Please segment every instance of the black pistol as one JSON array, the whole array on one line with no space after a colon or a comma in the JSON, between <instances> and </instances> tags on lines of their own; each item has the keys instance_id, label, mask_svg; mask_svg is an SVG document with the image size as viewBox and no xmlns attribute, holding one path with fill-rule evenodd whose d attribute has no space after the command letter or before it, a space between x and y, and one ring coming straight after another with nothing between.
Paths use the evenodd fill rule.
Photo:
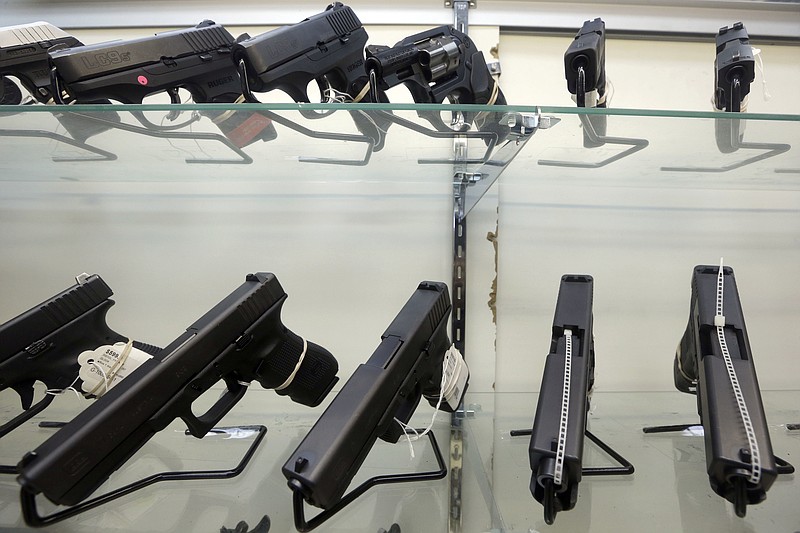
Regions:
<instances>
[{"instance_id":1,"label":"black pistol","mask_svg":"<svg viewBox=\"0 0 800 533\"><path fill-rule=\"evenodd\" d=\"M582 478L582 460L589 402L588 395L594 383L594 352L592 307L593 297L593 277L586 275L565 275L561 279L552 329L552 339L543 374L529 448L531 472L530 490L535 499L544 505L544 520L551 525L557 512L573 509L577 501L579 483Z\"/></svg>"},{"instance_id":2,"label":"black pistol","mask_svg":"<svg viewBox=\"0 0 800 533\"><path fill-rule=\"evenodd\" d=\"M715 73L714 102L717 109L730 112L738 112L742 110L742 103L750 91L750 85L755 79L755 62L753 50L749 43L749 36L742 22L738 22L730 27L721 27L716 36L716 54L714 63Z\"/></svg>"},{"instance_id":3,"label":"black pistol","mask_svg":"<svg viewBox=\"0 0 800 533\"><path fill-rule=\"evenodd\" d=\"M446 353L451 345L447 332L447 323L451 308L447 285L436 282L422 282L381 337L381 342L367 362L359 366L282 468L290 488L310 504L327 510L341 500L342 496L378 438L394 444L406 432L395 419L407 424L423 395L433 405L451 413L462 399L467 386L468 372L464 364L463 386L454 388L449 402L440 400L443 369Z\"/></svg>"},{"instance_id":4,"label":"black pistol","mask_svg":"<svg viewBox=\"0 0 800 533\"><path fill-rule=\"evenodd\" d=\"M578 107L605 108L607 94L605 60L605 22L599 18L592 20L585 21L566 51L564 57L565 73L568 91L574 95ZM584 132L584 146L588 148L601 146L605 144L594 139L605 136L607 129L607 115L589 115L588 118L597 135L592 136Z\"/></svg>"},{"instance_id":5,"label":"black pistol","mask_svg":"<svg viewBox=\"0 0 800 533\"><path fill-rule=\"evenodd\" d=\"M285 92L297 103L310 102L307 88L312 81L316 83L324 102L389 102L384 92L379 90L376 98L370 90L368 77L364 70L364 51L368 35L354 11L340 2L334 2L323 12L307 18L298 23L285 26L251 38L239 39L232 49L233 59L239 69L242 91L249 102L258 102L253 92L268 92L276 89ZM391 123L379 115L350 112L360 132L375 140L375 151L379 150L383 143L383 134ZM308 118L320 118L316 112L300 110Z\"/></svg>"},{"instance_id":6,"label":"black pistol","mask_svg":"<svg viewBox=\"0 0 800 533\"><path fill-rule=\"evenodd\" d=\"M19 394L23 411L20 415L0 426L0 437L16 428L46 408L55 396L48 394L34 405L34 384L38 381L43 382L49 390L63 390L75 382L79 372L78 356L81 352L120 342L126 342L127 338L112 330L106 323L106 314L115 303L111 298L113 292L100 276L83 274L76 278L77 283L0 326L0 390L10 388ZM154 353L158 348L136 341L132 344L137 348L148 353Z\"/></svg>"},{"instance_id":7,"label":"black pistol","mask_svg":"<svg viewBox=\"0 0 800 533\"><path fill-rule=\"evenodd\" d=\"M62 505L76 505L91 494L155 434L180 416L192 435L201 438L243 397L252 379L303 405L317 406L337 381L338 363L327 350L301 338L283 325L280 315L282 306L287 296L276 277L268 272L247 275L245 282L188 328L183 334L120 382L45 442L24 457L18 466L22 501L27 502L41 493L54 503ZM192 403L218 381L225 381L225 392L206 413L198 416L192 412ZM25 514L26 521L32 526L31 519Z\"/></svg>"},{"instance_id":8,"label":"black pistol","mask_svg":"<svg viewBox=\"0 0 800 533\"><path fill-rule=\"evenodd\" d=\"M365 89L368 79L364 69L364 49L368 36L359 19L351 8L336 1L323 12L307 18L298 23L284 26L251 38L240 40L232 47L233 59L236 64L243 63L246 74L242 79L249 91L266 92L278 89L286 93L296 102L310 102L306 89L312 81L316 82L323 96L333 89L354 99ZM356 101L370 101L362 98ZM362 96L369 96L368 91Z\"/></svg>"},{"instance_id":9,"label":"black pistol","mask_svg":"<svg viewBox=\"0 0 800 533\"><path fill-rule=\"evenodd\" d=\"M0 104L9 105L18 105L23 103L23 94L9 77L17 78L30 96L38 102L44 104L55 104L51 88L48 50L53 47L78 47L83 45L78 39L52 24L42 21L32 23L0 28L0 81L3 85L0 89ZM109 130L112 126L66 113L53 113L74 140L82 142L95 135ZM120 118L116 113L104 113L103 117L113 122L119 122ZM110 104L107 99L96 99L85 102L92 104Z\"/></svg>"},{"instance_id":10,"label":"black pistol","mask_svg":"<svg viewBox=\"0 0 800 533\"><path fill-rule=\"evenodd\" d=\"M468 36L449 25L444 25L407 37L392 47L376 45L367 46L365 68L370 77L370 84L373 89L385 90L403 83L407 87L416 103L440 104L446 99L459 104L506 105L505 97L488 69L483 53ZM459 129L466 131L474 121L479 130L493 132L501 142L509 133L508 127L500 123L500 113L480 113L466 112L464 116L464 124ZM445 124L437 112L419 112L420 116L426 119L439 131L452 131L451 127Z\"/></svg>"},{"instance_id":11,"label":"black pistol","mask_svg":"<svg viewBox=\"0 0 800 533\"><path fill-rule=\"evenodd\" d=\"M738 516L745 516L747 504L758 504L766 499L766 493L779 473L773 453L756 373L733 269L726 266L699 265L694 268L691 284L691 298L688 325L678 345L674 362L674 383L679 391L697 395L697 405L704 429L706 463L711 487L716 493L732 503Z\"/></svg>"},{"instance_id":12,"label":"black pistol","mask_svg":"<svg viewBox=\"0 0 800 533\"><path fill-rule=\"evenodd\" d=\"M179 103L178 88L189 90L195 103L231 104L243 101L237 70L231 60L231 49L235 39L224 27L206 19L195 27L164 32L149 37L95 44L80 47L49 49L52 92L58 103L66 103L71 100L80 103L105 98L128 104L141 104L146 96L167 91L173 103ZM235 146L241 148L258 140L269 141L277 136L270 119L257 112L210 111L203 111ZM69 96L65 99L61 92L66 92Z\"/></svg>"},{"instance_id":13,"label":"black pistol","mask_svg":"<svg viewBox=\"0 0 800 533\"><path fill-rule=\"evenodd\" d=\"M746 29L740 21L729 27L721 27L716 36L716 53L714 63L714 106L716 110L736 113L745 111L751 83L755 80L755 58L753 50L749 43L749 37ZM720 153L731 153L736 151L743 142L745 122L737 117L729 119L715 119L715 139Z\"/></svg>"}]
</instances>

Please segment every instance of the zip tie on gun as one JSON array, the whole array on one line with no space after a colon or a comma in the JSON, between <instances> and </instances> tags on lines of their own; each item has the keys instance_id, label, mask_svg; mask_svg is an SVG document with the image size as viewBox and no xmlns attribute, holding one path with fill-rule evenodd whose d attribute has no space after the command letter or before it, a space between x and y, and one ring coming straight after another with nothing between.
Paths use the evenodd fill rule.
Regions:
<instances>
[{"instance_id":1,"label":"zip tie on gun","mask_svg":"<svg viewBox=\"0 0 800 533\"><path fill-rule=\"evenodd\" d=\"M226 111L214 118L212 118L212 122L217 125L218 125L230 118L233 114L237 112L238 110L231 109ZM245 102L245 97L241 94L232 104L240 104Z\"/></svg>"},{"instance_id":2,"label":"zip tie on gun","mask_svg":"<svg viewBox=\"0 0 800 533\"><path fill-rule=\"evenodd\" d=\"M448 364L451 360L450 350L455 348L451 346L444 358L443 365L442 378L440 384L440 393L429 425L420 433L414 428L403 422L395 417L394 419L401 427L404 431L409 447L411 458L415 458L415 455L412 442L420 439L428 434L432 429L441 404L446 394L455 382L457 383L459 375L451 375L452 379L448 382L447 378L449 373L446 370Z\"/></svg>"},{"instance_id":3,"label":"zip tie on gun","mask_svg":"<svg viewBox=\"0 0 800 533\"><path fill-rule=\"evenodd\" d=\"M496 79L492 78L493 80L493 87L492 92L490 97L485 105L491 106L495 104L500 92L499 84ZM480 126L482 126L484 120L488 115L489 113L484 111L479 113L475 116L475 121L477 125L480 121Z\"/></svg>"},{"instance_id":4,"label":"zip tie on gun","mask_svg":"<svg viewBox=\"0 0 800 533\"><path fill-rule=\"evenodd\" d=\"M279 391L287 388L291 384L300 368L303 362L305 356L307 352L307 340L303 337L303 349L301 354L297 362L293 371L282 384L273 390Z\"/></svg>"},{"instance_id":5,"label":"zip tie on gun","mask_svg":"<svg viewBox=\"0 0 800 533\"><path fill-rule=\"evenodd\" d=\"M364 86L360 92L354 97L352 101L356 103L360 102L369 92L371 88L371 85L369 81L364 85Z\"/></svg>"},{"instance_id":6,"label":"zip tie on gun","mask_svg":"<svg viewBox=\"0 0 800 533\"><path fill-rule=\"evenodd\" d=\"M67 391L71 391L77 395L80 399L82 397L80 393L73 387L79 379L79 376L76 376L72 383L64 389L46 389L45 394L56 396L61 395L67 392Z\"/></svg>"},{"instance_id":7,"label":"zip tie on gun","mask_svg":"<svg viewBox=\"0 0 800 533\"><path fill-rule=\"evenodd\" d=\"M724 333L725 317L723 313L723 289L724 283L723 262L721 259L719 270L717 285L716 312L714 319L719 344L725 363L744 427L750 448L751 462L751 473L748 479L749 483L759 484L761 476L761 465L760 454L753 426L730 355Z\"/></svg>"},{"instance_id":8,"label":"zip tie on gun","mask_svg":"<svg viewBox=\"0 0 800 533\"><path fill-rule=\"evenodd\" d=\"M565 359L560 421L553 482L556 486L561 486L562 482L563 470L567 433L570 396L572 355L572 332L569 328L564 330L565 346Z\"/></svg>"},{"instance_id":9,"label":"zip tie on gun","mask_svg":"<svg viewBox=\"0 0 800 533\"><path fill-rule=\"evenodd\" d=\"M761 74L762 85L764 101L768 101L772 99L772 96L768 89L762 52L762 50L758 48L752 48L756 61L756 65Z\"/></svg>"}]
</instances>

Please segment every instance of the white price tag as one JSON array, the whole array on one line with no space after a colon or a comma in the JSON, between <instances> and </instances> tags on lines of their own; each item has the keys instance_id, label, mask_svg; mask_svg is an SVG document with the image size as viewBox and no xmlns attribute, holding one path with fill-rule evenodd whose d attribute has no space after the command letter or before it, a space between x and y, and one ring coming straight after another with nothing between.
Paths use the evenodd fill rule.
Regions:
<instances>
[{"instance_id":1,"label":"white price tag","mask_svg":"<svg viewBox=\"0 0 800 533\"><path fill-rule=\"evenodd\" d=\"M120 342L113 345L104 345L92 350L83 351L77 358L80 365L79 376L82 381L82 388L84 393L100 397L153 356L135 348L129 343Z\"/></svg>"},{"instance_id":2,"label":"white price tag","mask_svg":"<svg viewBox=\"0 0 800 533\"><path fill-rule=\"evenodd\" d=\"M453 344L445 355L443 370L444 375L443 379L444 385L442 389L443 400L450 406L452 410L456 410L461 402L469 375L469 369L460 352Z\"/></svg>"}]
</instances>

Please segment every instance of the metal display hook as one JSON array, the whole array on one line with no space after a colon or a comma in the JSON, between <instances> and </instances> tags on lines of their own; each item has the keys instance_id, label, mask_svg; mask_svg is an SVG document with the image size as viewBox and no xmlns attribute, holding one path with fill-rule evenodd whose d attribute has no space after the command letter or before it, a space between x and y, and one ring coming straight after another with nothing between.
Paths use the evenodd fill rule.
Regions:
<instances>
[{"instance_id":1,"label":"metal display hook","mask_svg":"<svg viewBox=\"0 0 800 533\"><path fill-rule=\"evenodd\" d=\"M74 115L108 126L108 127L143 135L156 138L200 141L205 140L218 141L229 148L238 155L241 159L213 159L187 158L184 162L192 164L249 164L253 162L252 158L222 134L206 132L188 132L174 131L172 126L167 129L154 130L150 128L108 120L100 117L88 115L82 112L74 112ZM189 124L192 120L178 126L182 127ZM131 113L136 116L137 111Z\"/></svg>"},{"instance_id":2,"label":"metal display hook","mask_svg":"<svg viewBox=\"0 0 800 533\"><path fill-rule=\"evenodd\" d=\"M78 141L68 136L49 131L41 130L22 130L14 129L10 130L0 129L0 137L48 138L74 147L79 148L96 155L96 157L90 157L52 156L52 161L57 162L99 161L113 161L117 159L116 155L112 153L93 146L85 142Z\"/></svg>"},{"instance_id":3,"label":"metal display hook","mask_svg":"<svg viewBox=\"0 0 800 533\"><path fill-rule=\"evenodd\" d=\"M40 527L53 524L82 513L158 482L167 481L178 481L224 479L236 477L241 473L252 458L256 450L265 437L267 430L266 426L260 425L213 428L210 432L225 432L231 430L242 430L257 431L257 436L249 447L240 461L234 468L225 470L177 471L157 473L122 487L50 515L42 516L38 513L35 494L24 489L20 490L20 497L22 512L25 522L32 527Z\"/></svg>"},{"instance_id":4,"label":"metal display hook","mask_svg":"<svg viewBox=\"0 0 800 533\"><path fill-rule=\"evenodd\" d=\"M715 119L715 129L717 145L721 152L726 153L734 152L740 149L764 150L766 151L738 162L716 167L668 166L661 167L661 171L688 172L720 173L741 168L757 162L777 156L791 149L791 144L778 143L744 142L741 130L741 122L746 119L737 118L729 119ZM775 172L782 172L777 168Z\"/></svg>"},{"instance_id":5,"label":"metal display hook","mask_svg":"<svg viewBox=\"0 0 800 533\"><path fill-rule=\"evenodd\" d=\"M361 143L365 143L367 147L365 154L361 159L344 159L300 156L298 160L302 162L313 163L331 164L349 166L366 166L369 162L375 146L375 140L365 135L325 132L313 130L301 125L274 112L265 110L259 110L259 112L273 121L308 137L317 139L347 141Z\"/></svg>"},{"instance_id":6,"label":"metal display hook","mask_svg":"<svg viewBox=\"0 0 800 533\"><path fill-rule=\"evenodd\" d=\"M395 115L385 110L375 110L374 113L378 114L386 120L413 131L432 138L447 139L482 139L487 145L486 149L481 157L477 158L455 159L456 158L442 159L418 159L418 164L445 164L452 165L457 162L460 164L482 164L488 162L494 149L498 142L498 137L496 133L488 131L455 131L447 132L428 128L412 121Z\"/></svg>"},{"instance_id":7,"label":"metal display hook","mask_svg":"<svg viewBox=\"0 0 800 533\"><path fill-rule=\"evenodd\" d=\"M443 479L447 474L447 467L433 432L428 433L437 464L439 469L425 472L397 474L377 476L369 479L344 496L337 502L309 520L305 518L304 500L301 489L290 486L293 491L293 506L295 527L299 531L305 533L314 529L332 517L371 488L378 485ZM420 428L416 431L423 432Z\"/></svg>"},{"instance_id":8,"label":"metal display hook","mask_svg":"<svg viewBox=\"0 0 800 533\"><path fill-rule=\"evenodd\" d=\"M593 163L587 163L557 160L539 160L538 165L574 168L600 168L629 156L649 146L649 141L644 139L621 137L611 137L598 134L591 120L592 116L581 114L579 118L582 125L584 137L584 144L593 147L601 146L605 144L622 145L627 145L631 147L604 160ZM585 71L581 65L578 69L576 98L579 107L584 107L586 94L585 87Z\"/></svg>"}]
</instances>

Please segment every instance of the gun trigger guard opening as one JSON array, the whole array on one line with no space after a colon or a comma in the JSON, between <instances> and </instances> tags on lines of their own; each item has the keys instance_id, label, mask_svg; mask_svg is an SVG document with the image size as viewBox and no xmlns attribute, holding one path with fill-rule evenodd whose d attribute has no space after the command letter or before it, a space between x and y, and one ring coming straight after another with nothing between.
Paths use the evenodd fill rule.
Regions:
<instances>
[{"instance_id":1,"label":"gun trigger guard opening","mask_svg":"<svg viewBox=\"0 0 800 533\"><path fill-rule=\"evenodd\" d=\"M335 101L331 96L333 88L327 79L324 75L320 78L315 79L321 96L321 104L335 103ZM300 114L304 117L311 120L323 118L329 116L335 112L335 109L330 109L322 111L318 111L309 109L304 109L300 108ZM303 94L301 101L306 103L310 103L310 100L305 90L297 91L297 95Z\"/></svg>"},{"instance_id":2,"label":"gun trigger guard opening","mask_svg":"<svg viewBox=\"0 0 800 533\"><path fill-rule=\"evenodd\" d=\"M190 434L197 438L201 438L207 434L232 407L242 399L248 387L248 385L226 377L225 380L227 388L223 394L207 412L199 416L195 416L190 410L188 414L181 415L181 418L186 424Z\"/></svg>"}]
</instances>

